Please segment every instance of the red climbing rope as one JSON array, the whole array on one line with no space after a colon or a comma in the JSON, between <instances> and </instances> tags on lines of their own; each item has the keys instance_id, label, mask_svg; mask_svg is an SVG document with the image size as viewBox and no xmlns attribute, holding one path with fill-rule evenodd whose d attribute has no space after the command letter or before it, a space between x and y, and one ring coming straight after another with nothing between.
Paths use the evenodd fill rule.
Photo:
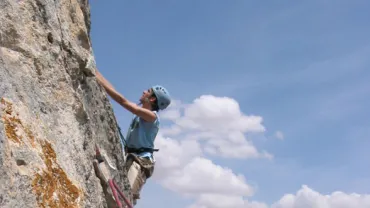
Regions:
<instances>
[{"instance_id":1,"label":"red climbing rope","mask_svg":"<svg viewBox=\"0 0 370 208\"><path fill-rule=\"evenodd\" d=\"M121 191L116 183L112 179L108 179L109 183L111 189L113 193L113 195L119 208L122 208L122 205L117 194L117 190L118 192L125 202L127 204L128 208L133 208L129 201L128 200L125 196Z\"/></svg>"},{"instance_id":2,"label":"red climbing rope","mask_svg":"<svg viewBox=\"0 0 370 208\"><path fill-rule=\"evenodd\" d=\"M133 207L129 201L125 196L113 179L108 179L109 185L111 189L116 202L118 207L121 208L122 208L122 203L121 203L118 195L117 194L117 190L118 192L125 202L127 206L124 207L127 208L133 208ZM99 163L106 162L102 155L101 154L98 146L96 145L95 144L96 150L96 159L97 159ZM102 172L101 171L100 168L97 166L98 171ZM110 166L108 162L107 161L107 165ZM107 179L102 179L105 180Z\"/></svg>"}]
</instances>

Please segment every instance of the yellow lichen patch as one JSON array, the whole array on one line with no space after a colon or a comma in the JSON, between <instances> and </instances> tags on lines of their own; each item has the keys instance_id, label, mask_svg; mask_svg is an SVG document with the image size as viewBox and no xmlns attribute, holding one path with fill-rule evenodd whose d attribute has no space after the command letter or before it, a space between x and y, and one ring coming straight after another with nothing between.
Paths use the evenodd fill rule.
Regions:
<instances>
[{"instance_id":1,"label":"yellow lichen patch","mask_svg":"<svg viewBox=\"0 0 370 208\"><path fill-rule=\"evenodd\" d=\"M35 148L36 146L35 142L35 138L31 130L30 131L30 127L25 127L25 129L24 129L32 146L33 147Z\"/></svg>"},{"instance_id":2,"label":"yellow lichen patch","mask_svg":"<svg viewBox=\"0 0 370 208\"><path fill-rule=\"evenodd\" d=\"M2 118L4 122L4 125L7 138L16 143L21 144L25 142L22 139L20 130L23 130L26 134L33 148L36 146L35 142L35 138L31 131L29 126L25 127L24 126L19 118L18 119L19 115L17 112L14 116L13 109L13 104L1 97L0 104L4 105ZM18 135L17 131L19 131Z\"/></svg>"},{"instance_id":3,"label":"yellow lichen patch","mask_svg":"<svg viewBox=\"0 0 370 208\"><path fill-rule=\"evenodd\" d=\"M16 116L12 116L13 111L12 108L12 104L4 99L2 97L0 103L5 106L3 110L3 114L2 118L4 122L4 125L7 138L16 143L17 143L21 144L22 142L21 137L18 136L17 133L16 134L19 125L22 125L20 119L19 120Z\"/></svg>"},{"instance_id":4,"label":"yellow lichen patch","mask_svg":"<svg viewBox=\"0 0 370 208\"><path fill-rule=\"evenodd\" d=\"M0 103L3 105L5 105L4 113L5 112L10 115L12 112L12 103L11 103L7 101L3 98L1 98Z\"/></svg>"},{"instance_id":5,"label":"yellow lichen patch","mask_svg":"<svg viewBox=\"0 0 370 208\"><path fill-rule=\"evenodd\" d=\"M44 140L41 144L43 154L43 158L47 168L42 171L42 174L36 174L32 184L34 192L36 193L37 201L40 207L44 207L73 208L78 207L77 203L80 196L80 191L70 180L64 171L57 162L56 158L56 154L50 143Z\"/></svg>"}]
</instances>

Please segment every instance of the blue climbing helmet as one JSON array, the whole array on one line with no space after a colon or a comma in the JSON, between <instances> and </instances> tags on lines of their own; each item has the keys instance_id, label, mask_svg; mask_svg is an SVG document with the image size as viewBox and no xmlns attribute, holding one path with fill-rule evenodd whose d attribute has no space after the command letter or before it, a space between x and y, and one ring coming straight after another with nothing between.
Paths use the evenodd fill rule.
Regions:
<instances>
[{"instance_id":1,"label":"blue climbing helmet","mask_svg":"<svg viewBox=\"0 0 370 208\"><path fill-rule=\"evenodd\" d=\"M171 98L169 93L165 87L158 85L156 85L152 87L153 92L157 98L157 104L159 109L162 110L163 110L169 106L171 102Z\"/></svg>"}]
</instances>

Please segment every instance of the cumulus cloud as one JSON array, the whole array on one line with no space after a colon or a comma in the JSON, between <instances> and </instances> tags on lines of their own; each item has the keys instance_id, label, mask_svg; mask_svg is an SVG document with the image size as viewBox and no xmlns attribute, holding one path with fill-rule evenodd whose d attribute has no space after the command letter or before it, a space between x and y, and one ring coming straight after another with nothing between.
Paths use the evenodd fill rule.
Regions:
<instances>
[{"instance_id":1,"label":"cumulus cloud","mask_svg":"<svg viewBox=\"0 0 370 208\"><path fill-rule=\"evenodd\" d=\"M262 124L262 117L253 115L247 116L242 113L239 106L238 102L231 98L225 97L217 97L210 95L204 95L199 98L195 99L192 104L188 105L184 110L184 116L176 120L176 124L185 129L189 130L212 131L216 130L220 132L225 131L227 132L235 130L235 131L248 132L261 132L265 131L265 127Z\"/></svg>"},{"instance_id":2,"label":"cumulus cloud","mask_svg":"<svg viewBox=\"0 0 370 208\"><path fill-rule=\"evenodd\" d=\"M173 102L168 111L164 111L161 115L162 120L172 121L172 124L161 129L155 143L156 147L161 150L155 154L157 164L152 178L166 188L183 196L191 197L196 201L187 208L318 208L370 208L370 195L348 194L341 192L335 192L329 195L324 195L311 189L305 185L295 194L286 194L279 200L271 205L261 202L252 201L245 198L253 195L255 190L247 181L244 175L235 172L229 168L218 165L213 161L206 158L207 154L236 159L259 158L274 158L271 154L265 151L259 151L253 144L251 140L246 137L247 132L263 133L265 128L262 124L262 117L251 115L245 115L236 101L230 98L207 95L194 100L192 104L185 104L179 101ZM277 131L274 135L280 139L284 139L283 132Z\"/></svg>"},{"instance_id":3,"label":"cumulus cloud","mask_svg":"<svg viewBox=\"0 0 370 208\"><path fill-rule=\"evenodd\" d=\"M160 113L161 115L161 119L168 120L175 120L182 116L180 110L183 106L181 101L177 100L173 100L170 105L165 111L161 111Z\"/></svg>"},{"instance_id":4,"label":"cumulus cloud","mask_svg":"<svg viewBox=\"0 0 370 208\"><path fill-rule=\"evenodd\" d=\"M185 104L180 101L176 101L170 105L169 109L161 114L161 119L172 121L172 125L166 126L161 129L161 133L166 136L174 136L179 139L203 141L203 148L206 153L216 156L227 158L236 158L240 159L257 158L265 158L272 159L273 155L265 151L260 152L246 136L246 133L252 132L257 133L263 133L266 129L262 123L264 118L254 115L245 115L241 110L237 101L231 98L225 97L218 97L210 95L203 95L196 99L190 104Z\"/></svg>"},{"instance_id":5,"label":"cumulus cloud","mask_svg":"<svg viewBox=\"0 0 370 208\"><path fill-rule=\"evenodd\" d=\"M229 194L236 195L247 196L251 196L253 192L251 187L247 184L243 176L235 174L231 169L214 164L211 160L201 157L196 157L182 168L181 172L179 172L168 177L163 181L164 186L165 186L169 189L182 193L195 195L207 193Z\"/></svg>"},{"instance_id":6,"label":"cumulus cloud","mask_svg":"<svg viewBox=\"0 0 370 208\"><path fill-rule=\"evenodd\" d=\"M242 197L225 195L209 194L202 194L195 203L189 206L188 208L269 208L266 204L254 201L250 202L248 200L244 200Z\"/></svg>"},{"instance_id":7,"label":"cumulus cloud","mask_svg":"<svg viewBox=\"0 0 370 208\"><path fill-rule=\"evenodd\" d=\"M156 161L156 169L153 176L154 178L161 179L165 178L171 175L176 175L180 171L182 171L183 167L187 164L194 158L202 155L202 151L200 146L197 141L187 140L178 141L170 138L165 138L160 133L157 137L155 142L156 148L159 148L161 150L155 154Z\"/></svg>"},{"instance_id":8,"label":"cumulus cloud","mask_svg":"<svg viewBox=\"0 0 370 208\"><path fill-rule=\"evenodd\" d=\"M284 196L277 202L272 205L271 208L370 208L370 195L351 194L347 194L343 192L338 191L333 193L329 195L324 195L311 189L307 186L303 185L301 189L295 195L291 194L287 194Z\"/></svg>"},{"instance_id":9,"label":"cumulus cloud","mask_svg":"<svg viewBox=\"0 0 370 208\"><path fill-rule=\"evenodd\" d=\"M340 191L334 192L329 195L324 195L318 192L313 190L306 185L303 185L299 191L295 194L286 194L278 201L269 206L265 203L245 200L241 197L225 195L201 195L196 202L188 208L231 208L229 207L238 208L370 208L370 195L363 195L352 193L353 194L348 194Z\"/></svg>"},{"instance_id":10,"label":"cumulus cloud","mask_svg":"<svg viewBox=\"0 0 370 208\"><path fill-rule=\"evenodd\" d=\"M229 194L239 196L250 196L253 192L253 188L249 185L247 183L243 175L234 173L231 169L214 164L212 161L202 156L202 153L198 142L194 140L183 141L179 141L159 135L156 141L156 146L161 149L156 155L157 163L153 178L168 189L183 195L194 195L194 197L200 194Z\"/></svg>"},{"instance_id":11,"label":"cumulus cloud","mask_svg":"<svg viewBox=\"0 0 370 208\"><path fill-rule=\"evenodd\" d=\"M173 125L169 127L164 127L164 128L160 130L163 135L171 136L175 136L180 134L182 131L182 130L179 126Z\"/></svg>"},{"instance_id":12,"label":"cumulus cloud","mask_svg":"<svg viewBox=\"0 0 370 208\"><path fill-rule=\"evenodd\" d=\"M272 155L264 151L259 151L246 136L247 132L261 133L265 131L265 127L262 125L263 117L252 115L246 115L242 112L238 103L233 99L225 97L217 97L209 95L205 95L195 99L192 103L188 104L176 100L169 106L168 110L161 112L162 127L156 139L155 146L161 150L155 154L156 160L156 167L154 173L153 178L164 187L181 195L194 198L196 202L192 207L237 207L247 204L252 208L262 208L258 203L245 201L242 197L252 196L254 192L254 188L249 184L244 176L235 172L229 168L218 165L206 157L207 154L227 158L236 158L240 159L255 158L272 158ZM217 205L210 204L214 196L225 199Z\"/></svg>"}]
</instances>

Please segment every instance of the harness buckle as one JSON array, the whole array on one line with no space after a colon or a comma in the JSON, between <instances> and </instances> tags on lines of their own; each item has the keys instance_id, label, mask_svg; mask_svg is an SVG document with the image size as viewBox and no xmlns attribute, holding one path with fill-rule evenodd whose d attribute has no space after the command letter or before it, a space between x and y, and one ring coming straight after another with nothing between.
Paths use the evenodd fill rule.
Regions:
<instances>
[{"instance_id":1,"label":"harness buckle","mask_svg":"<svg viewBox=\"0 0 370 208\"><path fill-rule=\"evenodd\" d=\"M130 153L140 154L144 152L149 152L151 153L160 151L158 150L160 149L148 148L135 148L125 147L125 152Z\"/></svg>"}]
</instances>

